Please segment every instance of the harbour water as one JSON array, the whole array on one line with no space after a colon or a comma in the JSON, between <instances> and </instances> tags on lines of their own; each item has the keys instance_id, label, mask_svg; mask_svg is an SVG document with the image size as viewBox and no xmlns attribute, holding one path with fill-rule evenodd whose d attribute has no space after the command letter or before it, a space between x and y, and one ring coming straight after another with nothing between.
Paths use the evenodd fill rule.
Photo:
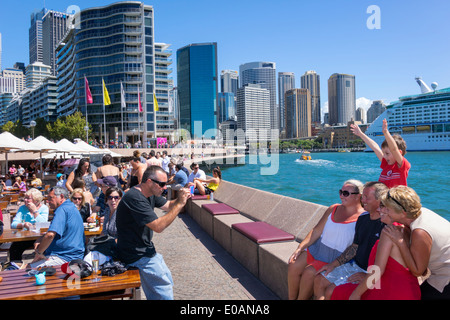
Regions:
<instances>
[{"instance_id":1,"label":"harbour water","mask_svg":"<svg viewBox=\"0 0 450 320\"><path fill-rule=\"evenodd\" d=\"M261 175L261 167L267 167L274 164L263 165L259 164L250 164L247 157L244 166L224 168L222 178L228 181L282 195L328 206L340 202L338 191L345 180L352 179L357 179L363 182L378 180L381 170L379 166L380 162L374 153L358 152L311 153L312 160L306 161L298 160L301 154L286 154L272 155L272 162L278 157L279 164L278 171L275 175ZM449 197L448 193L449 189L450 171L449 161L450 157L450 152L407 152L406 157L411 164L408 179L408 186L412 187L419 195L423 206L433 210L450 221Z\"/></svg>"}]
</instances>

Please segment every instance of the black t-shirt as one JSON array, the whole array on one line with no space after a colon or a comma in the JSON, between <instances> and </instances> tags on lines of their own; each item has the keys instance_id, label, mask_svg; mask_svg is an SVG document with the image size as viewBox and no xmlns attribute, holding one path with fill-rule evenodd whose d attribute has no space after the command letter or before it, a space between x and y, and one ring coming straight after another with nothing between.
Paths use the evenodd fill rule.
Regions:
<instances>
[{"instance_id":1,"label":"black t-shirt","mask_svg":"<svg viewBox=\"0 0 450 320\"><path fill-rule=\"evenodd\" d=\"M380 237L381 231L385 224L381 222L381 219L371 220L369 213L362 213L359 217L356 223L355 230L354 243L358 245L358 248L354 259L357 265L363 269L367 270L368 264L368 259L370 255L371 250L375 243Z\"/></svg>"},{"instance_id":2,"label":"black t-shirt","mask_svg":"<svg viewBox=\"0 0 450 320\"><path fill-rule=\"evenodd\" d=\"M152 257L156 252L155 248L152 241L153 231L145 225L159 218L154 211L154 208L163 206L168 200L163 197L156 197L154 196L147 198L137 188L132 188L125 193L118 206L116 214L117 240L117 250L119 259L125 264L129 264L134 262L145 256Z\"/></svg>"}]
</instances>

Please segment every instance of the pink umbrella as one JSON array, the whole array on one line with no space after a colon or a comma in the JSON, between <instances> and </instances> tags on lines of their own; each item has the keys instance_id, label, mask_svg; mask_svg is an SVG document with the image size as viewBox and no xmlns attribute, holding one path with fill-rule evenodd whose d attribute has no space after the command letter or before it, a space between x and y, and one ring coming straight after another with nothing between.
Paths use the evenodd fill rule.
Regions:
<instances>
[{"instance_id":1,"label":"pink umbrella","mask_svg":"<svg viewBox=\"0 0 450 320\"><path fill-rule=\"evenodd\" d=\"M62 166L70 166L68 167L75 165L77 165L79 163L80 159L72 158L67 160L66 160L59 165Z\"/></svg>"}]
</instances>

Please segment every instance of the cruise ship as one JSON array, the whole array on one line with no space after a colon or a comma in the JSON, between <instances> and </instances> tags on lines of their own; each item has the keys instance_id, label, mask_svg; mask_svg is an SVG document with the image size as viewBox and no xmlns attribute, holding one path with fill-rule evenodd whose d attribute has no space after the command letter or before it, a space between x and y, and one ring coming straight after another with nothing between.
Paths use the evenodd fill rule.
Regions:
<instances>
[{"instance_id":1,"label":"cruise ship","mask_svg":"<svg viewBox=\"0 0 450 320\"><path fill-rule=\"evenodd\" d=\"M421 89L421 94L400 97L399 100L387 106L385 111L374 121L364 133L380 145L385 140L382 131L383 118L388 120L388 127L391 134L400 134L406 142L407 147L407 151L446 151L450 150L450 88L437 90L437 83L432 83L430 88L425 84L421 78L415 78ZM371 151L368 147L365 151Z\"/></svg>"}]
</instances>

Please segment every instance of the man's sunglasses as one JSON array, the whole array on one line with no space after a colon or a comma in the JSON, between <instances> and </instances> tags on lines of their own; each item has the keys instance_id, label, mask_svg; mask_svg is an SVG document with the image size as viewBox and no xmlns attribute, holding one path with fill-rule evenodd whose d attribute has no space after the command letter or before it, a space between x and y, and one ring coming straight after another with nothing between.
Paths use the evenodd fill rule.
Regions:
<instances>
[{"instance_id":1,"label":"man's sunglasses","mask_svg":"<svg viewBox=\"0 0 450 320\"><path fill-rule=\"evenodd\" d=\"M390 195L390 191L388 191L387 195L387 199L391 199L398 205L406 212L407 211L403 205L398 201Z\"/></svg>"},{"instance_id":2,"label":"man's sunglasses","mask_svg":"<svg viewBox=\"0 0 450 320\"><path fill-rule=\"evenodd\" d=\"M341 190L341 188L339 191L339 195L344 197L348 197L351 194L359 194L359 192L354 192L350 193L350 192L346 190Z\"/></svg>"},{"instance_id":3,"label":"man's sunglasses","mask_svg":"<svg viewBox=\"0 0 450 320\"><path fill-rule=\"evenodd\" d=\"M149 179L152 181L157 184L162 188L164 188L166 186L167 182L161 182L153 179Z\"/></svg>"}]
</instances>

